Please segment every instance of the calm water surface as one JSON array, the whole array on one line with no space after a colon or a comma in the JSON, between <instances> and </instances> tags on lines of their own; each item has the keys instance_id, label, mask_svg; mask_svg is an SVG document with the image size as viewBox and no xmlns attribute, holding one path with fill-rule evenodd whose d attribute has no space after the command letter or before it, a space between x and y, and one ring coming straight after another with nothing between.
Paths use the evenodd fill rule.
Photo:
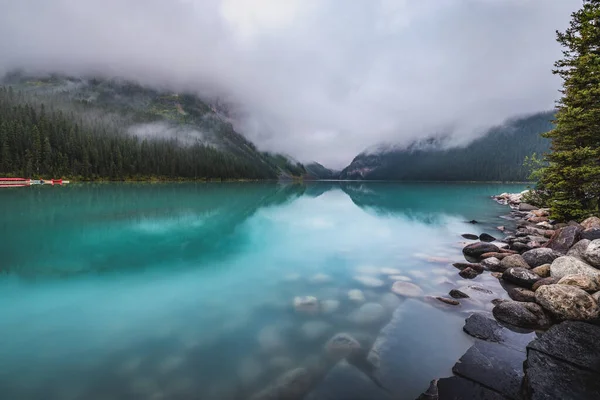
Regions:
<instances>
[{"instance_id":1,"label":"calm water surface","mask_svg":"<svg viewBox=\"0 0 600 400\"><path fill-rule=\"evenodd\" d=\"M0 391L2 399L245 399L290 368L320 366L325 342L336 332L350 332L368 350L394 311L402 314L401 337L407 347L397 354L402 369L396 382L406 399L414 399L434 377L450 374L450 368L472 342L460 331L466 314L477 309L489 309L489 304L465 301L459 308L441 308L423 298L407 300L390 293L394 280L409 280L421 286L426 295L446 295L449 289L470 284L459 277L450 262L461 261L462 232L497 234L494 227L508 223L497 216L507 211L489 199L490 194L525 189L521 185L461 184L316 183L312 184L84 184L67 187L38 187L0 190ZM316 316L294 311L293 297L309 295L331 303ZM364 303L380 303L386 311L379 319L356 312ZM349 290L360 289L365 301L349 298ZM483 276L476 281L496 285ZM475 218L480 225L466 223Z\"/></svg>"}]
</instances>

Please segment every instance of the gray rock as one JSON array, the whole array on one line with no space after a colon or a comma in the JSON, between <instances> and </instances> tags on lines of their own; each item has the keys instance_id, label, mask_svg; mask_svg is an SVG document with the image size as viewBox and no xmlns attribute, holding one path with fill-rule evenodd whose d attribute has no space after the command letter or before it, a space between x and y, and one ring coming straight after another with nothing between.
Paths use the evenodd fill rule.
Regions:
<instances>
[{"instance_id":1,"label":"gray rock","mask_svg":"<svg viewBox=\"0 0 600 400\"><path fill-rule=\"evenodd\" d=\"M557 318L561 320L592 320L598 318L600 311L597 303L588 293L578 287L565 285L553 284L555 285L546 285L541 287L535 292L536 298L536 302Z\"/></svg>"},{"instance_id":2,"label":"gray rock","mask_svg":"<svg viewBox=\"0 0 600 400\"><path fill-rule=\"evenodd\" d=\"M600 228L595 227L597 228L592 228L586 229L581 232L580 236L582 239L586 239L591 241L593 240L600 239Z\"/></svg>"},{"instance_id":3,"label":"gray rock","mask_svg":"<svg viewBox=\"0 0 600 400\"><path fill-rule=\"evenodd\" d=\"M507 324L522 328L537 329L546 329L550 324L550 320L542 308L539 304L510 301L497 304L492 311L495 318L498 320Z\"/></svg>"},{"instance_id":4,"label":"gray rock","mask_svg":"<svg viewBox=\"0 0 600 400\"><path fill-rule=\"evenodd\" d=\"M446 399L475 400L505 400L506 398L502 395L485 387L480 384L458 376L452 376L452 377L440 379L435 382L436 397L419 397L418 400L442 400Z\"/></svg>"},{"instance_id":5,"label":"gray rock","mask_svg":"<svg viewBox=\"0 0 600 400\"><path fill-rule=\"evenodd\" d=\"M466 319L463 329L466 333L476 338L490 342L494 342L501 343L506 346L519 351L524 352L527 345L535 336L535 334L524 334L516 333L502 326L495 320L481 313L474 313Z\"/></svg>"},{"instance_id":6,"label":"gray rock","mask_svg":"<svg viewBox=\"0 0 600 400\"><path fill-rule=\"evenodd\" d=\"M586 275L592 277L600 277L600 270L595 268L576 258L568 256L564 256L556 259L551 265L551 276L561 278L568 275Z\"/></svg>"},{"instance_id":7,"label":"gray rock","mask_svg":"<svg viewBox=\"0 0 600 400\"><path fill-rule=\"evenodd\" d=\"M533 268L532 271L542 278L545 278L550 276L550 264L544 264L544 265L537 267Z\"/></svg>"},{"instance_id":8,"label":"gray rock","mask_svg":"<svg viewBox=\"0 0 600 400\"><path fill-rule=\"evenodd\" d=\"M305 368L298 368L287 372L282 375L271 385L262 391L254 395L249 399L254 400L277 400L281 399L292 400L299 400L303 399L310 389L312 384L312 376Z\"/></svg>"},{"instance_id":9,"label":"gray rock","mask_svg":"<svg viewBox=\"0 0 600 400\"><path fill-rule=\"evenodd\" d=\"M392 312L401 304L401 299L396 295L392 293L384 293L380 298L379 302L385 309L391 313Z\"/></svg>"},{"instance_id":10,"label":"gray rock","mask_svg":"<svg viewBox=\"0 0 600 400\"><path fill-rule=\"evenodd\" d=\"M492 271L500 271L500 266L501 262L498 258L494 257L490 257L485 259L481 261L480 265L485 269Z\"/></svg>"},{"instance_id":11,"label":"gray rock","mask_svg":"<svg viewBox=\"0 0 600 400\"><path fill-rule=\"evenodd\" d=\"M525 353L508 348L498 344L482 341L477 341L460 359L454 366L452 370L455 374L479 383L504 395L508 398L515 399L520 398L520 391L523 374L522 366L526 357Z\"/></svg>"},{"instance_id":12,"label":"gray rock","mask_svg":"<svg viewBox=\"0 0 600 400\"><path fill-rule=\"evenodd\" d=\"M563 254L566 254L571 247L578 241L579 235L582 230L581 226L568 226L561 229L557 230L551 238L546 245L546 247Z\"/></svg>"},{"instance_id":13,"label":"gray rock","mask_svg":"<svg viewBox=\"0 0 600 400\"><path fill-rule=\"evenodd\" d=\"M529 269L531 268L521 255L516 254L506 257L500 261L500 271L502 272L509 268L518 268Z\"/></svg>"},{"instance_id":14,"label":"gray rock","mask_svg":"<svg viewBox=\"0 0 600 400\"><path fill-rule=\"evenodd\" d=\"M347 333L338 333L331 338L325 345L325 350L328 356L332 359L338 360L344 358L348 356L354 352L359 351L361 347L360 343L353 337Z\"/></svg>"},{"instance_id":15,"label":"gray rock","mask_svg":"<svg viewBox=\"0 0 600 400\"><path fill-rule=\"evenodd\" d=\"M441 297L437 296L439 297L434 297L439 301L449 305L456 306L460 304L461 303L457 300L449 298Z\"/></svg>"},{"instance_id":16,"label":"gray rock","mask_svg":"<svg viewBox=\"0 0 600 400\"><path fill-rule=\"evenodd\" d=\"M580 225L585 229L596 228L600 228L600 218L596 217L590 217L583 221L582 221Z\"/></svg>"},{"instance_id":17,"label":"gray rock","mask_svg":"<svg viewBox=\"0 0 600 400\"><path fill-rule=\"evenodd\" d=\"M591 241L587 239L583 239L579 241L567 252L567 256L571 256L580 259L580 260L584 260L584 255L587 248L590 242Z\"/></svg>"},{"instance_id":18,"label":"gray rock","mask_svg":"<svg viewBox=\"0 0 600 400\"><path fill-rule=\"evenodd\" d=\"M559 280L557 284L566 285L570 285L578 287L586 292L593 293L600 290L600 284L599 279L590 277L585 275L567 275Z\"/></svg>"},{"instance_id":19,"label":"gray rock","mask_svg":"<svg viewBox=\"0 0 600 400\"><path fill-rule=\"evenodd\" d=\"M527 288L531 288L535 282L541 279L538 275L527 269L523 268L513 268L511 267L504 271L502 278L507 281Z\"/></svg>"},{"instance_id":20,"label":"gray rock","mask_svg":"<svg viewBox=\"0 0 600 400\"><path fill-rule=\"evenodd\" d=\"M385 282L382 280L378 278L366 275L357 275L359 276L354 276L354 280L362 284L367 287L371 288L375 288L379 287L384 286Z\"/></svg>"},{"instance_id":21,"label":"gray rock","mask_svg":"<svg viewBox=\"0 0 600 400\"><path fill-rule=\"evenodd\" d=\"M584 259L594 267L600 268L600 239L597 239L590 242L584 254Z\"/></svg>"},{"instance_id":22,"label":"gray rock","mask_svg":"<svg viewBox=\"0 0 600 400\"><path fill-rule=\"evenodd\" d=\"M459 299L464 298L468 298L471 297L467 294L457 289L452 289L449 293L449 294L452 298Z\"/></svg>"},{"instance_id":23,"label":"gray rock","mask_svg":"<svg viewBox=\"0 0 600 400\"><path fill-rule=\"evenodd\" d=\"M396 281L392 286L392 292L398 295L406 297L416 297L421 296L423 292L421 288L415 284L408 282L400 281Z\"/></svg>"},{"instance_id":24,"label":"gray rock","mask_svg":"<svg viewBox=\"0 0 600 400\"><path fill-rule=\"evenodd\" d=\"M532 286L532 290L535 292L540 287L546 285L557 284L560 279L561 278L551 277L546 277L548 278L543 278L538 281Z\"/></svg>"},{"instance_id":25,"label":"gray rock","mask_svg":"<svg viewBox=\"0 0 600 400\"><path fill-rule=\"evenodd\" d=\"M486 233L482 233L479 237L479 241L480 240L484 242L492 242L496 240L496 238L491 235L490 235Z\"/></svg>"},{"instance_id":26,"label":"gray rock","mask_svg":"<svg viewBox=\"0 0 600 400\"><path fill-rule=\"evenodd\" d=\"M482 254L499 252L500 249L495 245L490 243L480 242L476 242L478 243L473 243L468 245L462 250L464 255L471 257L480 257Z\"/></svg>"},{"instance_id":27,"label":"gray rock","mask_svg":"<svg viewBox=\"0 0 600 400\"><path fill-rule=\"evenodd\" d=\"M593 294L592 293L592 297L600 306L600 291L597 292Z\"/></svg>"},{"instance_id":28,"label":"gray rock","mask_svg":"<svg viewBox=\"0 0 600 400\"><path fill-rule=\"evenodd\" d=\"M520 287L516 287L508 289L508 294L511 299L515 301L522 302L535 302L535 294L532 290L528 290Z\"/></svg>"},{"instance_id":29,"label":"gray rock","mask_svg":"<svg viewBox=\"0 0 600 400\"><path fill-rule=\"evenodd\" d=\"M538 210L539 208L529 204L525 203L520 203L518 209L520 211L529 211Z\"/></svg>"},{"instance_id":30,"label":"gray rock","mask_svg":"<svg viewBox=\"0 0 600 400\"><path fill-rule=\"evenodd\" d=\"M361 325L369 325L376 324L381 322L385 319L386 315L386 311L384 307L377 303L372 302L370 303L366 303L356 310L351 313L349 317L349 320L356 324Z\"/></svg>"},{"instance_id":31,"label":"gray rock","mask_svg":"<svg viewBox=\"0 0 600 400\"><path fill-rule=\"evenodd\" d=\"M533 268L546 264L550 264L556 259L564 255L563 254L556 252L551 249L547 248L540 248L538 249L533 249L525 252L522 255L523 258L528 265Z\"/></svg>"},{"instance_id":32,"label":"gray rock","mask_svg":"<svg viewBox=\"0 0 600 400\"><path fill-rule=\"evenodd\" d=\"M467 233L460 235L464 238L470 240L476 240L480 238L477 235L468 233Z\"/></svg>"}]
</instances>

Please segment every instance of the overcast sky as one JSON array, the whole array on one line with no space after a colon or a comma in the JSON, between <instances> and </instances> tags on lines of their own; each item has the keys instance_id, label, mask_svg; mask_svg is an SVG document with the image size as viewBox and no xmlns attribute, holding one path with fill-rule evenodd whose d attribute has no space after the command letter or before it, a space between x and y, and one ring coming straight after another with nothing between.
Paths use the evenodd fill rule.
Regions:
<instances>
[{"instance_id":1,"label":"overcast sky","mask_svg":"<svg viewBox=\"0 0 600 400\"><path fill-rule=\"evenodd\" d=\"M561 82L551 74L552 64L561 55L554 31L567 27L571 13L581 5L581 0L0 0L0 71L18 67L77 74L98 73L138 80L142 83L224 96L244 110L238 128L261 148L288 153L302 161L316 160L332 167L344 167L363 149L382 143L406 143L420 137L452 129L459 139L470 138L484 127L500 123L505 118L552 108Z\"/></svg>"}]
</instances>

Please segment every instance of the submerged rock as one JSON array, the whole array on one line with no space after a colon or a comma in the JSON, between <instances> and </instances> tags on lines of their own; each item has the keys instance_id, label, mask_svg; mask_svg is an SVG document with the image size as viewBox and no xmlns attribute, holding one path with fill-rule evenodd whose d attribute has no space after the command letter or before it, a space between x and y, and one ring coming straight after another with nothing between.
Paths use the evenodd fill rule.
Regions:
<instances>
[{"instance_id":1,"label":"submerged rock","mask_svg":"<svg viewBox=\"0 0 600 400\"><path fill-rule=\"evenodd\" d=\"M600 277L600 270L595 268L576 258L568 256L565 256L558 258L550 266L551 276L561 278L568 275L586 275L592 277Z\"/></svg>"},{"instance_id":2,"label":"submerged rock","mask_svg":"<svg viewBox=\"0 0 600 400\"><path fill-rule=\"evenodd\" d=\"M398 275L402 273L402 271L396 268L382 267L380 270L381 273L385 275Z\"/></svg>"},{"instance_id":3,"label":"submerged rock","mask_svg":"<svg viewBox=\"0 0 600 400\"><path fill-rule=\"evenodd\" d=\"M328 275L321 273L317 273L319 274L316 274L309 279L310 282L316 284L320 284L327 283L332 281L332 278Z\"/></svg>"},{"instance_id":4,"label":"submerged rock","mask_svg":"<svg viewBox=\"0 0 600 400\"><path fill-rule=\"evenodd\" d=\"M511 282L524 287L531 288L534 283L541 279L538 275L527 269L523 268L512 268L512 267L503 272L502 278L507 281Z\"/></svg>"},{"instance_id":5,"label":"submerged rock","mask_svg":"<svg viewBox=\"0 0 600 400\"><path fill-rule=\"evenodd\" d=\"M376 324L381 322L385 319L386 315L385 308L381 305L377 303L366 303L356 310L349 315L349 320L359 325L369 325Z\"/></svg>"},{"instance_id":6,"label":"submerged rock","mask_svg":"<svg viewBox=\"0 0 600 400\"><path fill-rule=\"evenodd\" d=\"M467 294L457 289L452 289L449 293L449 294L452 298L459 299L464 298L468 298L471 297Z\"/></svg>"},{"instance_id":7,"label":"submerged rock","mask_svg":"<svg viewBox=\"0 0 600 400\"><path fill-rule=\"evenodd\" d=\"M480 257L482 254L489 253L499 252L499 248L495 245L490 243L480 242L470 244L463 248L463 254L470 257Z\"/></svg>"},{"instance_id":8,"label":"submerged rock","mask_svg":"<svg viewBox=\"0 0 600 400\"><path fill-rule=\"evenodd\" d=\"M271 352L279 350L285 347L285 341L281 332L280 327L275 325L262 328L259 332L257 336L257 340L262 350L266 352Z\"/></svg>"},{"instance_id":9,"label":"submerged rock","mask_svg":"<svg viewBox=\"0 0 600 400\"><path fill-rule=\"evenodd\" d=\"M559 319L564 320L590 320L598 318L600 311L597 303L588 293L578 287L566 285L555 284L540 287L536 292L536 302Z\"/></svg>"},{"instance_id":10,"label":"submerged rock","mask_svg":"<svg viewBox=\"0 0 600 400\"><path fill-rule=\"evenodd\" d=\"M307 321L301 326L301 330L305 338L309 340L315 340L320 338L326 334L332 327L332 325L326 322L322 321Z\"/></svg>"},{"instance_id":11,"label":"submerged rock","mask_svg":"<svg viewBox=\"0 0 600 400\"><path fill-rule=\"evenodd\" d=\"M358 289L353 289L348 291L348 297L351 301L358 302L363 302L365 301L365 297L362 291Z\"/></svg>"},{"instance_id":12,"label":"submerged rock","mask_svg":"<svg viewBox=\"0 0 600 400\"><path fill-rule=\"evenodd\" d=\"M476 235L474 234L466 233L461 235L463 238L471 240L476 240L480 238Z\"/></svg>"},{"instance_id":13,"label":"submerged rock","mask_svg":"<svg viewBox=\"0 0 600 400\"><path fill-rule=\"evenodd\" d=\"M384 285L385 283L384 281L378 278L370 276L364 275L360 275L358 276L354 276L354 280L362 284L367 287L374 288L380 287Z\"/></svg>"},{"instance_id":14,"label":"submerged rock","mask_svg":"<svg viewBox=\"0 0 600 400\"><path fill-rule=\"evenodd\" d=\"M319 313L319 303L316 297L312 296L298 296L294 298L293 304L296 311L300 313L304 313L313 315Z\"/></svg>"},{"instance_id":15,"label":"submerged rock","mask_svg":"<svg viewBox=\"0 0 600 400\"><path fill-rule=\"evenodd\" d=\"M408 282L400 281L396 281L392 286L392 292L398 295L408 297L416 297L420 296L424 293L421 288L415 284Z\"/></svg>"},{"instance_id":16,"label":"submerged rock","mask_svg":"<svg viewBox=\"0 0 600 400\"><path fill-rule=\"evenodd\" d=\"M479 241L480 240L483 242L492 242L496 240L496 238L491 235L490 235L486 233L482 233L479 237Z\"/></svg>"},{"instance_id":17,"label":"submerged rock","mask_svg":"<svg viewBox=\"0 0 600 400\"><path fill-rule=\"evenodd\" d=\"M413 280L409 277L401 275L391 275L388 277L392 280L399 281L406 281L408 282Z\"/></svg>"},{"instance_id":18,"label":"submerged rock","mask_svg":"<svg viewBox=\"0 0 600 400\"><path fill-rule=\"evenodd\" d=\"M556 259L564 255L553 250L548 248L537 248L539 249L534 249L524 252L522 255L523 258L528 265L533 268L546 264L550 264Z\"/></svg>"},{"instance_id":19,"label":"submerged rock","mask_svg":"<svg viewBox=\"0 0 600 400\"><path fill-rule=\"evenodd\" d=\"M446 304L455 306L460 304L460 302L454 299L442 297L436 297L434 298Z\"/></svg>"},{"instance_id":20,"label":"submerged rock","mask_svg":"<svg viewBox=\"0 0 600 400\"><path fill-rule=\"evenodd\" d=\"M287 372L282 375L272 384L262 391L252 396L249 400L301 400L309 391L312 385L312 376L305 368L298 368Z\"/></svg>"},{"instance_id":21,"label":"submerged rock","mask_svg":"<svg viewBox=\"0 0 600 400\"><path fill-rule=\"evenodd\" d=\"M459 274L462 278L467 279L473 279L478 276L478 272L473 269L469 267L470 268L466 268L459 272Z\"/></svg>"},{"instance_id":22,"label":"submerged rock","mask_svg":"<svg viewBox=\"0 0 600 400\"><path fill-rule=\"evenodd\" d=\"M538 304L526 302L507 301L500 303L494 307L492 311L494 316L497 320L517 327L533 329L546 329L550 324L550 320L542 308Z\"/></svg>"},{"instance_id":23,"label":"submerged rock","mask_svg":"<svg viewBox=\"0 0 600 400\"><path fill-rule=\"evenodd\" d=\"M396 295L392 293L384 293L380 298L380 304L388 311L393 312L401 303L401 302L400 298Z\"/></svg>"},{"instance_id":24,"label":"submerged rock","mask_svg":"<svg viewBox=\"0 0 600 400\"><path fill-rule=\"evenodd\" d=\"M360 350L361 346L359 342L353 337L347 333L339 333L330 338L329 340L325 345L325 350L328 356L333 359L339 359L344 358L348 356L354 352Z\"/></svg>"},{"instance_id":25,"label":"submerged rock","mask_svg":"<svg viewBox=\"0 0 600 400\"><path fill-rule=\"evenodd\" d=\"M325 314L330 314L338 310L338 309L340 305L340 301L336 300L323 300L325 301L321 301L321 311Z\"/></svg>"}]
</instances>

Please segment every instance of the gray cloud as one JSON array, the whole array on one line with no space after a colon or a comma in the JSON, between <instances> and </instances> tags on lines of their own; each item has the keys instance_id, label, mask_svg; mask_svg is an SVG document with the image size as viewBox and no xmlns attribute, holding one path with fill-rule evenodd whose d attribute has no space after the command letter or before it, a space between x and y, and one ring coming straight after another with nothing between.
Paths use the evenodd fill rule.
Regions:
<instances>
[{"instance_id":1,"label":"gray cloud","mask_svg":"<svg viewBox=\"0 0 600 400\"><path fill-rule=\"evenodd\" d=\"M580 0L153 0L0 0L0 72L17 67L74 74L100 74L136 80L145 84L218 96L239 105L239 129L264 149L285 152L303 161L316 160L335 167L345 166L359 151L381 142L403 143L452 127L463 142L485 127L493 125L513 116L552 108L560 82L550 72L561 51L554 39L554 30L566 28L571 12L580 6Z\"/></svg>"}]
</instances>

